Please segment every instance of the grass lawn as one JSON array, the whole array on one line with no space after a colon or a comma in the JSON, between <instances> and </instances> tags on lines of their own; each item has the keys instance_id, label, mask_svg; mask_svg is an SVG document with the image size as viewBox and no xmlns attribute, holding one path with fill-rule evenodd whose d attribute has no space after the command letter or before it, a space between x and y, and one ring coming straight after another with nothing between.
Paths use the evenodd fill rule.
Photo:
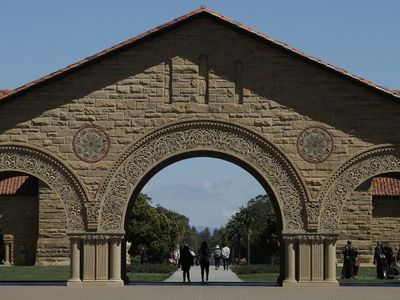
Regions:
<instances>
[{"instance_id":1,"label":"grass lawn","mask_svg":"<svg viewBox=\"0 0 400 300\"><path fill-rule=\"evenodd\" d=\"M34 281L67 281L69 277L69 266L15 266L5 267L1 266L0 269L0 281L27 281L25 282Z\"/></svg>"},{"instance_id":2,"label":"grass lawn","mask_svg":"<svg viewBox=\"0 0 400 300\"><path fill-rule=\"evenodd\" d=\"M9 267L0 267L0 282L10 282L14 281L21 282L48 281L64 282L69 279L69 266L13 266ZM131 283L132 282L157 282L162 281L169 277L172 273L127 273Z\"/></svg>"}]
</instances>

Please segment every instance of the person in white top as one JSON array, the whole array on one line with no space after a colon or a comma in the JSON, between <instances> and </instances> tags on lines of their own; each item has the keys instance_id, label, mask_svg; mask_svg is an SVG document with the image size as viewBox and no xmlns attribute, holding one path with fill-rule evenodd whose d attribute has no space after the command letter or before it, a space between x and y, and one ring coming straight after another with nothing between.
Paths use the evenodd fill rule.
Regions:
<instances>
[{"instance_id":1,"label":"person in white top","mask_svg":"<svg viewBox=\"0 0 400 300\"><path fill-rule=\"evenodd\" d=\"M223 264L224 270L228 270L229 268L229 264L230 248L228 246L224 246L222 249Z\"/></svg>"}]
</instances>

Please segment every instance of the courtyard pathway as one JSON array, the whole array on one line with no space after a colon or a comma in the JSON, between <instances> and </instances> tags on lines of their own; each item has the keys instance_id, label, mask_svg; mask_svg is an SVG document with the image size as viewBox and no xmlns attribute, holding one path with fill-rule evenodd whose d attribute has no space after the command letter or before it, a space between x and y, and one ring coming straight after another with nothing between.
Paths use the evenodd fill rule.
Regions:
<instances>
[{"instance_id":1,"label":"courtyard pathway","mask_svg":"<svg viewBox=\"0 0 400 300\"><path fill-rule=\"evenodd\" d=\"M223 270L223 267L221 267L216 271L213 266L210 266L209 281L210 283L215 282L242 282L235 273L230 270ZM190 271L191 282L196 283L201 282L201 273L200 266L193 266ZM183 278L182 275L182 271L179 269L167 279L166 278L165 282L182 282Z\"/></svg>"},{"instance_id":2,"label":"courtyard pathway","mask_svg":"<svg viewBox=\"0 0 400 300\"><path fill-rule=\"evenodd\" d=\"M281 300L285 299L308 300L351 300L355 299L370 300L398 300L400 293L400 287L347 287L325 288L284 288L278 287L224 286L200 285L191 285L157 286L149 285L127 286L119 288L71 288L63 286L0 286L0 300L23 300L27 299L32 300L68 300L72 299L77 300L83 299L87 300L91 299L100 300L136 299L145 300L251 300L262 299Z\"/></svg>"}]
</instances>

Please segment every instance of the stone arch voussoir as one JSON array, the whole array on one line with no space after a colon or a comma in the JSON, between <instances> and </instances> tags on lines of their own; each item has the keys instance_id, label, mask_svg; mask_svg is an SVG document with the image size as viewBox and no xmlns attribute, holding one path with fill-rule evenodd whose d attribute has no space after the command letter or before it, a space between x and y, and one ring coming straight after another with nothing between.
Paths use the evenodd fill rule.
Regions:
<instances>
[{"instance_id":1,"label":"stone arch voussoir","mask_svg":"<svg viewBox=\"0 0 400 300\"><path fill-rule=\"evenodd\" d=\"M132 144L117 160L102 184L97 195L97 201L101 203L99 222L99 230L107 232L122 232L124 227L124 217L132 193L146 174L161 162L178 155L191 152L211 152L224 154L238 159L255 170L266 182L273 192L277 200L282 218L283 232L302 232L306 230L307 220L306 203L308 196L301 178L287 157L275 146L256 133L240 126L225 122L205 120L198 120L194 121L185 121L169 125L151 132Z\"/></svg>"},{"instance_id":2,"label":"stone arch voussoir","mask_svg":"<svg viewBox=\"0 0 400 300\"><path fill-rule=\"evenodd\" d=\"M56 192L59 196L64 205L66 214L68 232L82 232L86 230L86 223L87 219L85 206L88 202L87 194L74 172L53 155L45 151L29 145L19 144L0 144L0 172L9 171L23 172L29 174L38 178L44 182Z\"/></svg>"},{"instance_id":3,"label":"stone arch voussoir","mask_svg":"<svg viewBox=\"0 0 400 300\"><path fill-rule=\"evenodd\" d=\"M383 145L374 147L355 155L340 166L329 179L322 190L319 198L322 203L319 220L319 230L322 232L338 232L341 212L346 200L355 188L365 181L375 176L386 173L400 171L400 147L391 145Z\"/></svg>"}]
</instances>

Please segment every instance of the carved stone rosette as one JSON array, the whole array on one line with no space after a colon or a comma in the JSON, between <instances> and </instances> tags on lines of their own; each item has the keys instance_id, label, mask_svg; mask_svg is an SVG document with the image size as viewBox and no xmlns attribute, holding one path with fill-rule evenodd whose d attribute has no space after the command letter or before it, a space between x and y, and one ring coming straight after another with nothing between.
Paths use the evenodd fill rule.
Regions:
<instances>
[{"instance_id":1,"label":"carved stone rosette","mask_svg":"<svg viewBox=\"0 0 400 300\"><path fill-rule=\"evenodd\" d=\"M277 148L257 134L241 127L224 122L203 120L183 122L167 126L161 129L152 132L135 143L119 158L100 188L98 194L102 204L100 216L100 230L109 231L121 231L124 226L124 215L133 192L145 175L161 163L178 156L193 153L212 153L227 157L234 161L239 161L250 167L262 177L275 194L281 213L284 232L301 232L305 230L307 219L305 205L307 198L306 191L298 173L289 161Z\"/></svg>"},{"instance_id":2,"label":"carved stone rosette","mask_svg":"<svg viewBox=\"0 0 400 300\"><path fill-rule=\"evenodd\" d=\"M86 194L80 183L76 178L72 171L50 154L46 153L31 146L21 145L6 145L4 144L0 146L0 171L15 171L27 173L38 178L44 182L54 190L60 198L64 205L67 219L67 229L69 232L80 231L84 231L86 227L86 212L84 204L87 200Z\"/></svg>"},{"instance_id":3,"label":"carved stone rosette","mask_svg":"<svg viewBox=\"0 0 400 300\"><path fill-rule=\"evenodd\" d=\"M341 166L327 182L322 190L319 198L322 205L319 228L321 232L333 232L338 231L341 211L348 196L355 188L365 181L373 177L384 173L400 171L400 147L389 145L383 145L368 150L356 155Z\"/></svg>"}]
</instances>

